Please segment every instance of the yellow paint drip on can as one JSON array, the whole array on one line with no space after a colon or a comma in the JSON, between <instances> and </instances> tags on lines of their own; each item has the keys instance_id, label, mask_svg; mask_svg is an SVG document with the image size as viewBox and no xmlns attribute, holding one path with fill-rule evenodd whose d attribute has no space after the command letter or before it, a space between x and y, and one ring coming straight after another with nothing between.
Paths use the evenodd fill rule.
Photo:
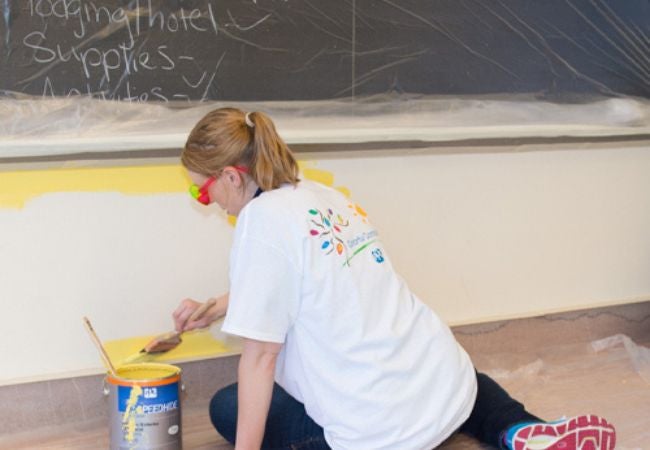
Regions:
<instances>
[{"instance_id":1,"label":"yellow paint drip on can","mask_svg":"<svg viewBox=\"0 0 650 450\"><path fill-rule=\"evenodd\" d=\"M177 366L155 363L142 363L120 366L114 374L107 374L106 381L109 396L110 440L112 450L131 450L182 449L181 430L181 413L180 390L181 370Z\"/></svg>"}]
</instances>

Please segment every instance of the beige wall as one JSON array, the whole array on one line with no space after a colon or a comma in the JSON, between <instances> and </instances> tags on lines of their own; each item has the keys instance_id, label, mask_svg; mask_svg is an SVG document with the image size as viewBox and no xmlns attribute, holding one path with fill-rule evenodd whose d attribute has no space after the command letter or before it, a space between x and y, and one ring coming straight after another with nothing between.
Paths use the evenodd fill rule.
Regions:
<instances>
[{"instance_id":1,"label":"beige wall","mask_svg":"<svg viewBox=\"0 0 650 450\"><path fill-rule=\"evenodd\" d=\"M374 153L304 155L307 167L333 173L334 185L347 188L377 226L395 265L418 295L452 325L650 299L650 143L526 148L444 149ZM0 384L101 371L99 360L81 325L81 316L89 315L103 340L158 333L171 328L169 313L185 295L202 299L227 289L227 260L232 228L220 211L195 208L184 192L125 194L108 190L85 192L48 192L30 199L23 207L0 207L0 298L3 306ZM5 164L0 170L12 174L17 168Z\"/></svg>"}]
</instances>

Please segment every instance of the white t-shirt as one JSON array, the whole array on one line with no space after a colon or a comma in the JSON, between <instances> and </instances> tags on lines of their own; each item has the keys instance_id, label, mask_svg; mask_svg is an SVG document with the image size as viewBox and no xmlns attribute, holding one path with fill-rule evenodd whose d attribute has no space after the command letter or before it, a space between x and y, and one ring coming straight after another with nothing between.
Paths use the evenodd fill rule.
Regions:
<instances>
[{"instance_id":1,"label":"white t-shirt","mask_svg":"<svg viewBox=\"0 0 650 450\"><path fill-rule=\"evenodd\" d=\"M476 396L476 379L473 365L446 325L410 291L402 278L397 275L375 229L370 225L364 211L336 190L308 181L301 181L297 187L290 185L266 192L245 206L238 218L231 255L229 306L222 331L248 338L284 344L277 363L276 382L305 406L308 415L323 428L326 440L333 449L374 450L430 450L451 435L470 415Z\"/></svg>"}]
</instances>

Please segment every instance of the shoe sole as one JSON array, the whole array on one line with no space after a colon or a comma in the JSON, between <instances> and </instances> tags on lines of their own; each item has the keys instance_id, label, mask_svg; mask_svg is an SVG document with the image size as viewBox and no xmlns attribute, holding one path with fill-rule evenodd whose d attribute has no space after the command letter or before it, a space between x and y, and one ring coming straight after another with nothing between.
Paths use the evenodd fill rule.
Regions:
<instances>
[{"instance_id":1,"label":"shoe sole","mask_svg":"<svg viewBox=\"0 0 650 450\"><path fill-rule=\"evenodd\" d=\"M586 415L576 417L556 423L529 425L519 430L512 439L513 450L614 450L616 441L616 435L614 427L605 420L597 416Z\"/></svg>"}]
</instances>

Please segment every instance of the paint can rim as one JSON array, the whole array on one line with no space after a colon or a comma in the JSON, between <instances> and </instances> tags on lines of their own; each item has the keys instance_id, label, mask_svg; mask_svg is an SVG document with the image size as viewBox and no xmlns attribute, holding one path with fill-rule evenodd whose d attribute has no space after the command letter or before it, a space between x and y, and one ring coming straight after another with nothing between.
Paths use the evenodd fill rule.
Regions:
<instances>
[{"instance_id":1,"label":"paint can rim","mask_svg":"<svg viewBox=\"0 0 650 450\"><path fill-rule=\"evenodd\" d=\"M130 386L139 385L148 385L150 386L166 384L170 384L180 380L182 371L180 367L168 364L156 363L139 363L135 364L126 364L121 366L116 369L117 373L107 373L106 380L113 385L126 385ZM131 378L124 376L120 376L120 371L150 371L152 370L169 371L168 375L157 376L144 378Z\"/></svg>"}]
</instances>

